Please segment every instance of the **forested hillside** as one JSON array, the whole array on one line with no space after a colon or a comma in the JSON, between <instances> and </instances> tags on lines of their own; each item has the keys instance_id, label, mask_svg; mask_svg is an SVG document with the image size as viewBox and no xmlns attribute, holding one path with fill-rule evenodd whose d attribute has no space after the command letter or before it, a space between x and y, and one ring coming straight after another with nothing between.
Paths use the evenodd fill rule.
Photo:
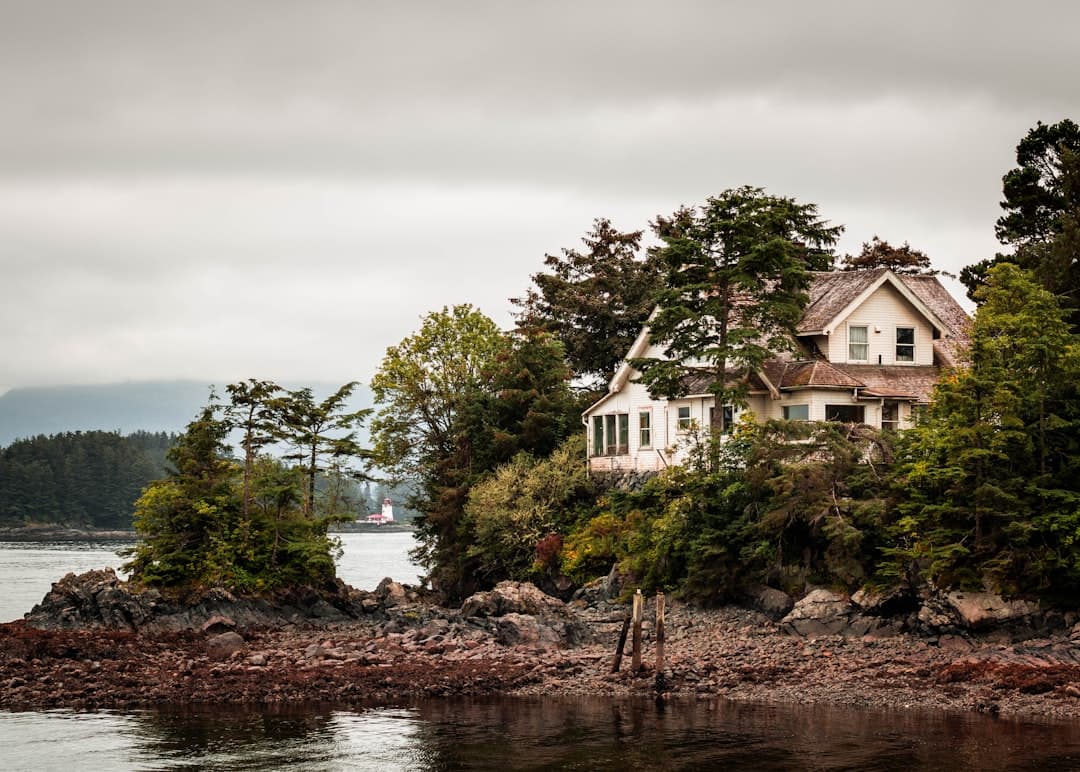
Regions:
<instances>
[{"instance_id":1,"label":"forested hillside","mask_svg":"<svg viewBox=\"0 0 1080 772\"><path fill-rule=\"evenodd\" d=\"M165 433L137 432L123 437L116 432L88 431L35 437L17 441L0 450L0 526L17 526L37 524L59 524L71 527L122 529L131 528L134 504L148 483L163 476L165 469L165 454L177 436Z\"/></svg>"}]
</instances>

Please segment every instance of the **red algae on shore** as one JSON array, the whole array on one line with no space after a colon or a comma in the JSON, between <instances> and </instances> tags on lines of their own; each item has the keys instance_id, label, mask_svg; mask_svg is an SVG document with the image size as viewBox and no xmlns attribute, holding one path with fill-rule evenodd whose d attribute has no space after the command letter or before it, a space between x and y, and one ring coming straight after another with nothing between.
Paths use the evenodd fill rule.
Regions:
<instances>
[{"instance_id":1,"label":"red algae on shore","mask_svg":"<svg viewBox=\"0 0 1080 772\"><path fill-rule=\"evenodd\" d=\"M38 630L21 621L0 625L0 707L7 709L105 709L171 704L270 704L320 702L345 705L451 695L657 695L728 699L753 701L833 704L873 708L927 708L981 711L1011 716L1080 718L1080 646L1065 638L1011 644L965 639L931 640L905 635L885 638L829 636L808 638L792 635L756 612L734 607L708 611L677 604L668 613L665 670L661 680L648 664L640 673L610 672L619 616L577 610L594 634L589 642L562 648L540 641L510 643L489 629L437 618L408 627L385 623L373 618L318 626L289 626L283 629L241 628L227 642L214 634L191 631L123 632L107 630ZM652 656L647 629L645 662Z\"/></svg>"}]
</instances>

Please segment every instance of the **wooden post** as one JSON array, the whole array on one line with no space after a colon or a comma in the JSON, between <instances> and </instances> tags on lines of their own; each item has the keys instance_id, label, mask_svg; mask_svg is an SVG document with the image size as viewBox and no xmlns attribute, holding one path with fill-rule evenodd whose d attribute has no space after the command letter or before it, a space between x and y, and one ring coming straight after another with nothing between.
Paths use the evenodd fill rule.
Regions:
<instances>
[{"instance_id":1,"label":"wooden post","mask_svg":"<svg viewBox=\"0 0 1080 772\"><path fill-rule=\"evenodd\" d=\"M616 673L620 670L623 654L631 619L628 613L624 618L619 637L612 666L611 672Z\"/></svg>"},{"instance_id":2,"label":"wooden post","mask_svg":"<svg viewBox=\"0 0 1080 772\"><path fill-rule=\"evenodd\" d=\"M634 595L632 617L633 632L632 637L632 672L636 674L641 670L642 625L644 598L639 588Z\"/></svg>"},{"instance_id":3,"label":"wooden post","mask_svg":"<svg viewBox=\"0 0 1080 772\"><path fill-rule=\"evenodd\" d=\"M663 593L658 593L656 597L656 627L655 631L656 651L656 666L655 670L658 675L663 673L664 667L665 616L665 598Z\"/></svg>"}]
</instances>

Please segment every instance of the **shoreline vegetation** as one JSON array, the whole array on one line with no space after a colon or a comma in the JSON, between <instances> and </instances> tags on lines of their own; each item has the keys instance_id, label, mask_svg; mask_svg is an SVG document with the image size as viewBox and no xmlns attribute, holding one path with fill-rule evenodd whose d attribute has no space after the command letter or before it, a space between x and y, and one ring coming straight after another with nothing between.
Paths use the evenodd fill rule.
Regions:
<instances>
[{"instance_id":1,"label":"shoreline vegetation","mask_svg":"<svg viewBox=\"0 0 1080 772\"><path fill-rule=\"evenodd\" d=\"M58 709L95 710L170 705L388 704L421 697L503 695L607 696L707 701L719 699L765 703L822 704L874 709L972 711L1016 719L1080 719L1080 625L1038 633L1005 626L931 636L897 632L884 619L874 630L802 635L797 628L755 609L730 605L712 610L669 601L665 622L664 669L658 678L655 663L657 636L648 607L642 637L642 668L632 673L629 645L619 673L611 672L616 642L629 607L613 596L618 588L609 582L595 583L566 604L526 584L507 582L467 598L458 609L439 606L413 588L385 579L373 593L339 585L335 592L293 591L268 599L243 599L217 589L181 607L152 592L134 593L109 570L64 577L26 619L0 625L0 707L9 710Z\"/></svg>"}]
</instances>

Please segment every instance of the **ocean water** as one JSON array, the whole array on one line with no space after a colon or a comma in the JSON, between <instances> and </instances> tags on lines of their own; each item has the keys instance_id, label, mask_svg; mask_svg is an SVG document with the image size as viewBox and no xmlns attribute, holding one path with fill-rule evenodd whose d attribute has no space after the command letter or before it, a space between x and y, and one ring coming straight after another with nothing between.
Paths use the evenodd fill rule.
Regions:
<instances>
[{"instance_id":1,"label":"ocean water","mask_svg":"<svg viewBox=\"0 0 1080 772\"><path fill-rule=\"evenodd\" d=\"M45 596L53 583L69 572L81 573L91 569L114 568L120 574L123 561L116 553L130 542L41 542L21 543L0 541L0 585L5 589L0 595L0 623L20 618ZM343 546L343 555L338 562L338 575L348 584L361 589L374 589L383 578L389 576L398 581L412 584L419 580L421 570L407 555L415 543L411 531L374 531L338 534Z\"/></svg>"},{"instance_id":2,"label":"ocean water","mask_svg":"<svg viewBox=\"0 0 1080 772\"><path fill-rule=\"evenodd\" d=\"M440 699L348 709L322 704L287 705L250 709L195 710L165 705L155 710L83 712L67 711L9 712L0 704L0 770L95 770L283 770L706 770L1080 770L1080 726L1069 723L1015 722L972 714L856 710L818 706L739 704L720 699L669 701L574 698L552 694L542 698ZM0 582L14 590L0 595L0 619L16 619L43 596L52 581L67 572L118 565L114 545L0 544ZM414 581L419 571L407 557L413 537L400 531L344 534L340 575L352 585L370 589L388 574L401 581Z\"/></svg>"}]
</instances>

